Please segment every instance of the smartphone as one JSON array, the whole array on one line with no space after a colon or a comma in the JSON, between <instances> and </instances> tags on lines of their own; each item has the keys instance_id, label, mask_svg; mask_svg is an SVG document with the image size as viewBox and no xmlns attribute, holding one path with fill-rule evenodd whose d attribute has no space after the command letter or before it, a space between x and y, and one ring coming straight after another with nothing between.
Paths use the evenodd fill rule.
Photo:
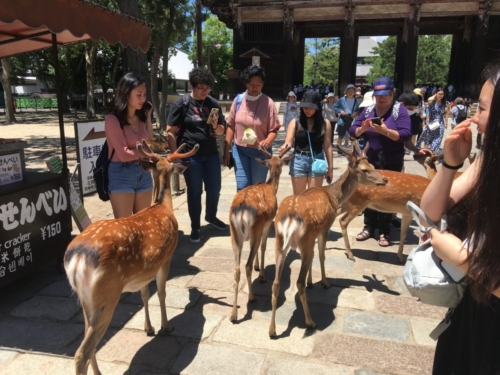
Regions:
<instances>
[{"instance_id":1,"label":"smartphone","mask_svg":"<svg viewBox=\"0 0 500 375\"><path fill-rule=\"evenodd\" d=\"M146 110L150 110L152 108L152 104L150 102L146 101L143 105L143 108Z\"/></svg>"},{"instance_id":2,"label":"smartphone","mask_svg":"<svg viewBox=\"0 0 500 375\"><path fill-rule=\"evenodd\" d=\"M212 122L213 117L217 115L219 111L219 109L217 108L212 108L207 120L207 124L211 124Z\"/></svg>"},{"instance_id":3,"label":"smartphone","mask_svg":"<svg viewBox=\"0 0 500 375\"><path fill-rule=\"evenodd\" d=\"M327 175L326 180L326 181L329 186L332 182L331 178L328 176Z\"/></svg>"},{"instance_id":4,"label":"smartphone","mask_svg":"<svg viewBox=\"0 0 500 375\"><path fill-rule=\"evenodd\" d=\"M381 121L380 117L375 117L371 119L372 123L374 124L381 125Z\"/></svg>"}]
</instances>

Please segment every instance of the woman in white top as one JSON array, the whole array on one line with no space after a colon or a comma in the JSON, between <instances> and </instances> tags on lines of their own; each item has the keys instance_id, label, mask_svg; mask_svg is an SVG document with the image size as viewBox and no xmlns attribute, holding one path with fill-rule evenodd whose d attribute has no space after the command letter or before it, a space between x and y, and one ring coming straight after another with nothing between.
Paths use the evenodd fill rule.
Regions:
<instances>
[{"instance_id":1,"label":"woman in white top","mask_svg":"<svg viewBox=\"0 0 500 375\"><path fill-rule=\"evenodd\" d=\"M333 131L335 128L337 121L337 114L334 108L335 100L335 96L333 92L329 92L326 100L323 104L323 111L324 119L329 121L331 125L332 131L332 144L333 142L333 136L334 132Z\"/></svg>"},{"instance_id":2,"label":"woman in white top","mask_svg":"<svg viewBox=\"0 0 500 375\"><path fill-rule=\"evenodd\" d=\"M285 104L284 113L284 120L285 132L288 128L288 124L291 122L290 121L298 119L299 109L298 111L298 106L296 102L297 98L295 92L291 90L288 94L287 99L286 97L287 103Z\"/></svg>"}]
</instances>

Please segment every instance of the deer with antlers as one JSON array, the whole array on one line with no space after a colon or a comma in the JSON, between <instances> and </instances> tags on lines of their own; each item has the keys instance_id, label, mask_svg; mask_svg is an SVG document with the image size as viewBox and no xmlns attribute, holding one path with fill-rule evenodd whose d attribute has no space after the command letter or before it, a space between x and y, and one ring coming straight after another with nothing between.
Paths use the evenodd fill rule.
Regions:
<instances>
[{"instance_id":1,"label":"deer with antlers","mask_svg":"<svg viewBox=\"0 0 500 375\"><path fill-rule=\"evenodd\" d=\"M137 141L137 148L142 157L139 161L146 170L152 171L154 182L154 199L156 203L132 216L110 220L98 221L89 226L69 244L64 257L64 266L71 286L76 292L81 303L85 322L84 338L75 355L76 375L87 374L89 362L95 374L100 374L96 359L96 347L106 331L122 292L140 290L144 304L145 318L144 329L148 335L154 335L154 329L151 324L148 309L149 290L147 285L155 276L161 310L161 328L158 333L165 334L174 330L167 319L165 302L166 294L166 285L171 259L178 242L178 224L173 213L170 186L170 179L173 172L182 173L190 163L174 163L175 160L189 157L198 151L198 144L188 153L180 153L185 145L181 145L174 153L165 158L161 158L154 154L143 139L142 144Z\"/></svg>"},{"instance_id":2,"label":"deer with antlers","mask_svg":"<svg viewBox=\"0 0 500 375\"><path fill-rule=\"evenodd\" d=\"M269 177L267 182L249 186L237 193L231 205L229 216L231 239L235 260L234 283L234 300L230 321L235 321L237 317L237 301L240 276L240 261L243 243L250 240L250 254L245 267L249 292L248 301L254 301L251 279L252 271L252 263L255 259L254 269L259 272L259 278L261 282L265 282L264 267L264 260L268 235L278 207L276 195L278 190L280 177L283 165L288 165L294 155L284 156L291 148L286 144L284 150L280 152L279 156L273 156L263 147L259 148L260 152L267 156L268 160L256 159L262 166L269 168ZM261 263L259 268L258 252L259 244L261 245Z\"/></svg>"},{"instance_id":3,"label":"deer with antlers","mask_svg":"<svg viewBox=\"0 0 500 375\"><path fill-rule=\"evenodd\" d=\"M301 267L297 282L297 287L304 312L307 327L312 328L316 327L308 308L305 290L305 281L308 274L307 286L312 286L312 278L311 271L314 254L315 239L318 238L319 257L321 269L322 284L326 289L330 286L326 279L324 263L325 259L325 249L329 231L337 215L338 210L354 191L359 184L383 186L387 183L387 179L380 175L368 161L364 150L358 158L355 154L354 144L351 153L338 147L338 150L346 155L349 161L348 168L336 182L328 186L311 188L298 195L286 197L280 204L275 219L276 240L275 247L276 271L275 278L272 288L272 316L268 334L272 337L276 335L275 321L277 301L280 285L280 279L286 255L290 248L299 249L301 257Z\"/></svg>"}]
</instances>

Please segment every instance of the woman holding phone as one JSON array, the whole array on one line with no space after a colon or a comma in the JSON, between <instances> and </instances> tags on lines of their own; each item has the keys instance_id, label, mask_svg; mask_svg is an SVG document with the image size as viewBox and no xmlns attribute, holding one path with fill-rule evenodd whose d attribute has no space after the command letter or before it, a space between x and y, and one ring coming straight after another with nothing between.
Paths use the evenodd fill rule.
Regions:
<instances>
[{"instance_id":1,"label":"woman holding phone","mask_svg":"<svg viewBox=\"0 0 500 375\"><path fill-rule=\"evenodd\" d=\"M368 106L362 111L349 131L351 136L357 139L362 136L368 146L367 156L370 163L377 169L391 170L400 172L403 167L405 151L404 143L411 139L411 122L408 112L404 106L394 101L393 82L389 77L381 77L374 82L374 93L375 103ZM363 241L375 235L375 230L379 230L379 245L383 247L390 246L390 224L392 217L392 213L382 213L366 208L364 216L364 229L355 237L359 241Z\"/></svg>"}]
</instances>

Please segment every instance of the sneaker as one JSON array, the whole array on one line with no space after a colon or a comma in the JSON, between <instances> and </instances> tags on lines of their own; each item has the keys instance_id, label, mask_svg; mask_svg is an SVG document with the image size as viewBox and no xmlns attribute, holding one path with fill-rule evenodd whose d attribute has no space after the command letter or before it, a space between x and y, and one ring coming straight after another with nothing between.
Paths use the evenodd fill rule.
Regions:
<instances>
[{"instance_id":1,"label":"sneaker","mask_svg":"<svg viewBox=\"0 0 500 375\"><path fill-rule=\"evenodd\" d=\"M209 221L210 220L206 220L208 223L214 226L218 229L221 230L225 230L227 229L227 225L223 222L217 218L214 218L216 219Z\"/></svg>"},{"instance_id":2,"label":"sneaker","mask_svg":"<svg viewBox=\"0 0 500 375\"><path fill-rule=\"evenodd\" d=\"M190 234L189 238L192 243L199 243L200 241L200 230L198 229L193 229Z\"/></svg>"}]
</instances>

